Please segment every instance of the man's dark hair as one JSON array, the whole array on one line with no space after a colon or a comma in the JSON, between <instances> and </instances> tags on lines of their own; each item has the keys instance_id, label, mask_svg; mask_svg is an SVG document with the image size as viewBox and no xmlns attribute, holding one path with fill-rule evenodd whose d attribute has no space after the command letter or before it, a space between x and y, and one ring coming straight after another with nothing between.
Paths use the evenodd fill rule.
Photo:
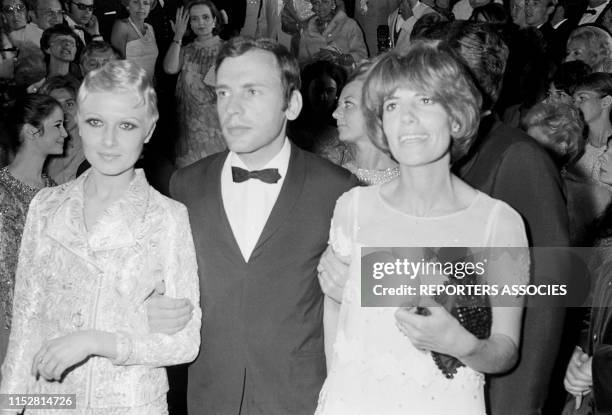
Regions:
<instances>
[{"instance_id":1,"label":"man's dark hair","mask_svg":"<svg viewBox=\"0 0 612 415\"><path fill-rule=\"evenodd\" d=\"M224 43L219 52L216 59L216 72L225 59L231 57L238 57L252 50L262 50L272 53L275 57L281 73L281 80L284 92L285 105L287 105L291 96L294 91L299 91L301 86L299 65L295 57L285 47L270 39L262 38L256 39L248 37L235 37Z\"/></svg>"}]
</instances>

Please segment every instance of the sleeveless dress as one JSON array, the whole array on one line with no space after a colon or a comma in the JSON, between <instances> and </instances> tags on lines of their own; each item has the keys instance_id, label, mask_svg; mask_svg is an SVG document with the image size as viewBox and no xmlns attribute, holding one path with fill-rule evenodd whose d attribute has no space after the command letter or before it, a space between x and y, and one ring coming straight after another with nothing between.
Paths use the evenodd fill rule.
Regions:
<instances>
[{"instance_id":1,"label":"sleeveless dress","mask_svg":"<svg viewBox=\"0 0 612 415\"><path fill-rule=\"evenodd\" d=\"M175 164L180 168L195 162L209 155L226 150L226 144L221 131L216 108L216 95L214 87L214 79L208 79L214 72L214 65L217 54L222 44L221 38L215 37L209 43L205 44L194 42L186 46L181 50L182 56L182 65L176 88L178 131L178 135L175 152Z\"/></svg>"},{"instance_id":2,"label":"sleeveless dress","mask_svg":"<svg viewBox=\"0 0 612 415\"><path fill-rule=\"evenodd\" d=\"M128 23L138 35L140 38L126 42L126 59L132 62L139 64L147 73L150 80L153 80L155 70L155 66L158 55L158 48L156 43L155 36L152 26L146 23L145 24L146 31L143 35L131 20L128 17Z\"/></svg>"},{"instance_id":3,"label":"sleeveless dress","mask_svg":"<svg viewBox=\"0 0 612 415\"><path fill-rule=\"evenodd\" d=\"M480 192L466 209L440 217L415 217L399 211L387 204L380 195L381 184L353 189L338 199L330 231L330 244L338 256L350 257L349 279L344 290L329 373L320 395L316 415L339 414L383 414L388 415L409 414L445 415L451 412L455 415L485 415L484 375L465 366L459 367L453 378L449 380L436 365L431 354L416 349L396 326L394 314L397 307L361 307L360 247L398 247L405 246L428 247L483 247L487 246L526 247L527 243L522 218L507 205ZM526 283L528 277L529 261L527 249L524 257L520 257L516 266L506 267L512 275L500 276L506 281Z\"/></svg>"}]
</instances>

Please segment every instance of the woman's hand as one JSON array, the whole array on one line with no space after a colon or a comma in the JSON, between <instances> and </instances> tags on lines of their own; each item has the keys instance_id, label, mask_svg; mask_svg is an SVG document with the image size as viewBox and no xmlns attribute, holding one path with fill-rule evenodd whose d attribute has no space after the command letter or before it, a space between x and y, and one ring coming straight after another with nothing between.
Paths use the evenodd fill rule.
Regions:
<instances>
[{"instance_id":1,"label":"woman's hand","mask_svg":"<svg viewBox=\"0 0 612 415\"><path fill-rule=\"evenodd\" d=\"M564 385L567 392L578 398L591 391L592 386L592 357L589 357L588 354L584 353L580 347L576 347L568 365L564 381Z\"/></svg>"},{"instance_id":2,"label":"woman's hand","mask_svg":"<svg viewBox=\"0 0 612 415\"><path fill-rule=\"evenodd\" d=\"M459 359L472 353L476 346L478 339L470 333L443 307L429 297L424 297L420 305L426 307L430 315L417 314L417 307L400 308L395 312L396 326L409 339L416 348L428 351L433 351L453 356Z\"/></svg>"},{"instance_id":3,"label":"woman's hand","mask_svg":"<svg viewBox=\"0 0 612 415\"><path fill-rule=\"evenodd\" d=\"M84 331L77 331L61 337L46 341L35 355L32 364L31 373L35 376L39 375L49 381L54 380L60 381L65 371L71 367L87 359L94 352L95 348L96 338L95 331L86 330Z\"/></svg>"},{"instance_id":4,"label":"woman's hand","mask_svg":"<svg viewBox=\"0 0 612 415\"><path fill-rule=\"evenodd\" d=\"M175 22L170 21L172 29L175 33L174 40L178 41L182 40L186 32L189 22L189 11L182 7L180 7L177 9Z\"/></svg>"}]
</instances>

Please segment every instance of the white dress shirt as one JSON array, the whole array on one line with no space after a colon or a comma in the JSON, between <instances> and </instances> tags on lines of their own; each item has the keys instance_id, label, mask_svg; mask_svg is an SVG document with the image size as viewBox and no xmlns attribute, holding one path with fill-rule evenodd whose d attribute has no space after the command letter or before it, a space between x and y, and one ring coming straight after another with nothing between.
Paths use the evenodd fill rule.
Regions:
<instances>
[{"instance_id":1,"label":"white dress shirt","mask_svg":"<svg viewBox=\"0 0 612 415\"><path fill-rule=\"evenodd\" d=\"M234 183L232 176L232 167L239 167L246 170L250 170L235 152L229 152L221 172L221 191L224 208L234 236L238 244L245 261L248 261L262 232L282 187L288 168L291 151L290 141L286 137L280 152L259 170L271 168L277 168L281 177L277 183L266 183L257 179L250 179L240 183Z\"/></svg>"},{"instance_id":2,"label":"white dress shirt","mask_svg":"<svg viewBox=\"0 0 612 415\"><path fill-rule=\"evenodd\" d=\"M610 2L608 1L596 7L592 8L589 7L587 10L593 10L597 13L593 14L587 13L583 14L583 15L579 22L579 25L594 23L599 17L608 4Z\"/></svg>"}]
</instances>

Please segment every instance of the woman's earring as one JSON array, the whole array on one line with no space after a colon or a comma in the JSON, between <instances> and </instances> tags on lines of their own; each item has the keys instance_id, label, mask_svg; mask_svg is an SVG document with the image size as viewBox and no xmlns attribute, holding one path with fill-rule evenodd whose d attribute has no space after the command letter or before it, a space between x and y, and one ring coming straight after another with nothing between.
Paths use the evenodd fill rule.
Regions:
<instances>
[{"instance_id":1,"label":"woman's earring","mask_svg":"<svg viewBox=\"0 0 612 415\"><path fill-rule=\"evenodd\" d=\"M453 121L451 126L452 132L457 133L460 129L460 124L458 122L454 121Z\"/></svg>"}]
</instances>

